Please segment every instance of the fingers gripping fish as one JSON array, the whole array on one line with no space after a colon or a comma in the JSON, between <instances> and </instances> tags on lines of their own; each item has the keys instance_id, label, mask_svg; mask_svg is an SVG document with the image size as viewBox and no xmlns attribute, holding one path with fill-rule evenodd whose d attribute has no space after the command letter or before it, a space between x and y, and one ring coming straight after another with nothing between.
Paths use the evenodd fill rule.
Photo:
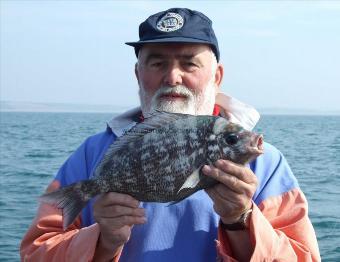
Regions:
<instances>
[{"instance_id":1,"label":"fingers gripping fish","mask_svg":"<svg viewBox=\"0 0 340 262\"><path fill-rule=\"evenodd\" d=\"M109 148L95 171L93 178L75 183L60 189L54 192L45 194L40 197L40 201L54 205L63 210L63 223L64 231L71 224L90 199L101 193L114 192L129 194L140 201L149 202L178 202L198 191L215 185L217 181L202 175L201 168L206 164L211 164L220 159L226 159L241 164L245 164L263 153L263 137L252 132L244 130L241 126L230 122L224 118L216 116L197 116L162 112L158 112L134 127L124 135L116 140Z\"/></svg>"}]
</instances>

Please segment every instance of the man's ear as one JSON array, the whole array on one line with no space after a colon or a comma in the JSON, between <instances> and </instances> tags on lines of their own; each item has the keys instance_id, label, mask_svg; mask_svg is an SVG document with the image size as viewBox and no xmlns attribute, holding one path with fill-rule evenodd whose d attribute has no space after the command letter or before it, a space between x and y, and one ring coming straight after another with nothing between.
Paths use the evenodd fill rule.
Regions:
<instances>
[{"instance_id":1,"label":"man's ear","mask_svg":"<svg viewBox=\"0 0 340 262\"><path fill-rule=\"evenodd\" d=\"M138 66L138 62L136 62L135 65L135 75L138 82L139 85L139 77Z\"/></svg>"},{"instance_id":2,"label":"man's ear","mask_svg":"<svg viewBox=\"0 0 340 262\"><path fill-rule=\"evenodd\" d=\"M218 88L219 90L222 82L222 81L224 73L224 69L222 64L218 63L217 66L215 74L215 79L214 83L216 87L216 93Z\"/></svg>"}]
</instances>

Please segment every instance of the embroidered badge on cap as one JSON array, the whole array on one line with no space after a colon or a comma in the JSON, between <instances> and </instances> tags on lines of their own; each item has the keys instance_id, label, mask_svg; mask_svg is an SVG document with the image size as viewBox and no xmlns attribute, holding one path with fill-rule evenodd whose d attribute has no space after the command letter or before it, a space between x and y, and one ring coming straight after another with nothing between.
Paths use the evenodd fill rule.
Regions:
<instances>
[{"instance_id":1,"label":"embroidered badge on cap","mask_svg":"<svg viewBox=\"0 0 340 262\"><path fill-rule=\"evenodd\" d=\"M176 13L169 12L160 19L157 23L157 28L161 31L166 32L170 32L175 31L179 29L184 25L184 21L181 15L180 15Z\"/></svg>"}]
</instances>

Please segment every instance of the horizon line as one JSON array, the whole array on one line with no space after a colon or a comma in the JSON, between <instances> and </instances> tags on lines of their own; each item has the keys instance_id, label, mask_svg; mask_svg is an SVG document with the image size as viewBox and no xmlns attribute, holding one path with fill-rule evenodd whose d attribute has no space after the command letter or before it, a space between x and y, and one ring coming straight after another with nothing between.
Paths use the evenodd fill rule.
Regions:
<instances>
[{"instance_id":1,"label":"horizon line","mask_svg":"<svg viewBox=\"0 0 340 262\"><path fill-rule=\"evenodd\" d=\"M0 112L21 112L64 113L120 113L138 106L137 104L133 105L124 105L96 104L87 104L83 103L79 104L75 103L59 102L38 102L22 101L0 100ZM284 107L259 107L255 109L257 109L260 114L269 115L336 115L340 115L340 109L320 109ZM81 108L74 108L79 107Z\"/></svg>"}]
</instances>

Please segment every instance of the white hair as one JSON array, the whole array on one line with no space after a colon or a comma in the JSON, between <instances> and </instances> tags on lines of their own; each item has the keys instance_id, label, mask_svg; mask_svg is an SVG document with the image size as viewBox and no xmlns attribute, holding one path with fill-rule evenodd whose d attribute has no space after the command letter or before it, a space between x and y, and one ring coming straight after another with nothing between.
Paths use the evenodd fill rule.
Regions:
<instances>
[{"instance_id":1,"label":"white hair","mask_svg":"<svg viewBox=\"0 0 340 262\"><path fill-rule=\"evenodd\" d=\"M210 52L212 56L212 71L213 75L215 71L216 71L217 67L218 64L216 55L215 54L211 48L209 48ZM140 48L139 53L138 51L136 66L138 66L140 58L140 55L142 48Z\"/></svg>"}]
</instances>

